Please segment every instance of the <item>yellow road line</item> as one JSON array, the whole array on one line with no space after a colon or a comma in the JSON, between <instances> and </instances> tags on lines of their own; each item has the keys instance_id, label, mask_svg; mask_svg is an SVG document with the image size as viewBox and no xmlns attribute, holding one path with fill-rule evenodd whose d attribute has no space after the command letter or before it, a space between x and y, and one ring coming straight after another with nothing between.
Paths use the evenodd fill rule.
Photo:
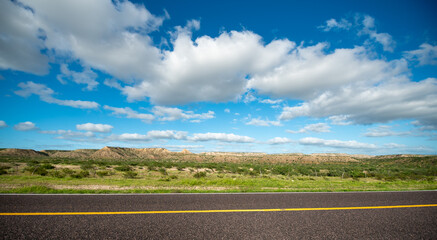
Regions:
<instances>
[{"instance_id":1,"label":"yellow road line","mask_svg":"<svg viewBox=\"0 0 437 240\"><path fill-rule=\"evenodd\" d=\"M40 212L6 213L0 213L0 216L31 216L54 215L110 215L133 214L160 214L183 213L225 213L248 212L276 212L299 211L318 211L341 210L354 210L377 209L385 209L408 208L437 207L437 204L426 204L422 205L406 205L384 206L372 206L350 207L339 207L317 208L289 208L267 209L236 209L214 210L183 210L161 211L131 211L109 212Z\"/></svg>"}]
</instances>

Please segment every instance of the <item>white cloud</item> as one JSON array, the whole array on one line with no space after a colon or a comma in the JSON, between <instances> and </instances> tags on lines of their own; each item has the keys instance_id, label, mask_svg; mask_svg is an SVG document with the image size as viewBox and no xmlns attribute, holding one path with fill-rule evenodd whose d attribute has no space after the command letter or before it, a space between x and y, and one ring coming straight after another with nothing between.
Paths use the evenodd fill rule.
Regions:
<instances>
[{"instance_id":1,"label":"white cloud","mask_svg":"<svg viewBox=\"0 0 437 240\"><path fill-rule=\"evenodd\" d=\"M187 134L187 132L183 131L165 130L151 130L153 131L149 131L147 135L151 138L158 139L173 139L182 140L186 138Z\"/></svg>"},{"instance_id":2,"label":"white cloud","mask_svg":"<svg viewBox=\"0 0 437 240\"><path fill-rule=\"evenodd\" d=\"M187 132L182 131L166 130L154 130L147 132L147 134L129 133L125 133L118 135L113 135L109 136L107 140L112 141L150 141L154 139L172 139L181 140L186 139Z\"/></svg>"},{"instance_id":3,"label":"white cloud","mask_svg":"<svg viewBox=\"0 0 437 240\"><path fill-rule=\"evenodd\" d=\"M339 88L345 85L353 83L365 83L369 84L376 83L392 78L400 74L405 73L408 69L405 61L387 61L376 59L363 47L355 47L351 49L337 49L329 54L324 51L327 47L327 43L320 43L316 45L306 47L300 46L296 48L290 53L282 64L270 71L259 74L254 74L250 80L248 87L257 89L259 93L292 99L309 99L314 97L334 88Z\"/></svg>"},{"instance_id":4,"label":"white cloud","mask_svg":"<svg viewBox=\"0 0 437 240\"><path fill-rule=\"evenodd\" d=\"M153 106L152 112L159 121L173 121L183 119L183 120L187 120L194 119L190 122L196 121L199 122L200 120L211 119L215 117L215 113L212 111L208 111L207 113L197 114L191 111L183 111L182 109L159 106L155 106L154 108Z\"/></svg>"},{"instance_id":5,"label":"white cloud","mask_svg":"<svg viewBox=\"0 0 437 240\"><path fill-rule=\"evenodd\" d=\"M86 84L87 86L85 89L90 91L95 89L99 83L95 80L97 78L97 74L94 72L88 67L85 68L83 72L78 72L70 70L69 70L67 65L65 64L61 64L61 74L57 75L57 79L62 83L63 83L64 85L66 80L70 80L78 84Z\"/></svg>"},{"instance_id":6,"label":"white cloud","mask_svg":"<svg viewBox=\"0 0 437 240\"><path fill-rule=\"evenodd\" d=\"M182 140L186 139L187 133L183 131L165 130L154 130L150 131L145 134L133 133L113 134L108 136L98 137L91 131L83 132L76 132L69 130L47 130L39 132L43 134L47 134L60 135L57 139L62 139L83 142L112 142L116 141L131 142L141 141L146 142L151 141L155 139L169 139ZM82 129L82 128L78 130L86 130L92 128Z\"/></svg>"},{"instance_id":7,"label":"white cloud","mask_svg":"<svg viewBox=\"0 0 437 240\"><path fill-rule=\"evenodd\" d=\"M230 109L226 108L227 109L224 109L225 114L226 113L230 113L231 112Z\"/></svg>"},{"instance_id":8,"label":"white cloud","mask_svg":"<svg viewBox=\"0 0 437 240\"><path fill-rule=\"evenodd\" d=\"M35 124L29 121L24 122L20 123L19 123L14 126L14 129L20 131L27 131L36 130L38 129Z\"/></svg>"},{"instance_id":9,"label":"white cloud","mask_svg":"<svg viewBox=\"0 0 437 240\"><path fill-rule=\"evenodd\" d=\"M388 33L378 33L376 29L374 21L375 21L373 17L366 15L365 15L362 20L363 28L360 32L359 35L364 34L369 35L370 39L374 40L376 42L380 43L383 47L384 51L394 52L393 51L396 44L394 40L392 38Z\"/></svg>"},{"instance_id":10,"label":"white cloud","mask_svg":"<svg viewBox=\"0 0 437 240\"><path fill-rule=\"evenodd\" d=\"M22 97L28 97L34 94L39 96L41 101L49 103L53 103L59 105L68 106L76 108L89 109L94 109L99 107L98 103L90 101L72 100L62 100L52 97L55 93L54 91L43 84L39 84L29 81L25 83L24 82L17 84L21 89L14 92L16 94Z\"/></svg>"},{"instance_id":11,"label":"white cloud","mask_svg":"<svg viewBox=\"0 0 437 240\"><path fill-rule=\"evenodd\" d=\"M122 108L118 108L105 105L104 108L105 110L109 110L113 112L112 114L117 115L125 115L127 119L128 118L135 119L140 119L144 122L149 123L156 118L151 114L149 114L139 113L135 111L128 107Z\"/></svg>"},{"instance_id":12,"label":"white cloud","mask_svg":"<svg viewBox=\"0 0 437 240\"><path fill-rule=\"evenodd\" d=\"M292 140L285 137L276 137L274 138L273 138L267 141L268 144L274 145L285 144L293 142Z\"/></svg>"},{"instance_id":13,"label":"white cloud","mask_svg":"<svg viewBox=\"0 0 437 240\"><path fill-rule=\"evenodd\" d=\"M347 30L351 28L352 27L352 23L351 23L347 20L343 18L339 21L338 21L335 19L330 19L326 21L326 24L318 27L319 28L326 32L333 30Z\"/></svg>"},{"instance_id":14,"label":"white cloud","mask_svg":"<svg viewBox=\"0 0 437 240\"><path fill-rule=\"evenodd\" d=\"M127 141L150 141L150 137L148 135L144 135L136 133L124 133L120 135L114 135L112 136L112 140Z\"/></svg>"},{"instance_id":15,"label":"white cloud","mask_svg":"<svg viewBox=\"0 0 437 240\"><path fill-rule=\"evenodd\" d=\"M278 104L284 101L281 99L272 100L270 99L264 99L259 101L260 103L271 104Z\"/></svg>"},{"instance_id":16,"label":"white cloud","mask_svg":"<svg viewBox=\"0 0 437 240\"><path fill-rule=\"evenodd\" d=\"M384 125L373 128L367 129L367 131L364 135L364 136L369 137L378 137L397 136L401 136L410 135L413 133L409 132L396 132L391 130L392 126Z\"/></svg>"},{"instance_id":17,"label":"white cloud","mask_svg":"<svg viewBox=\"0 0 437 240\"><path fill-rule=\"evenodd\" d=\"M347 115L337 115L335 116L331 116L328 118L331 122L331 124L335 125L344 126L353 124L353 122L347 120L351 117Z\"/></svg>"},{"instance_id":18,"label":"white cloud","mask_svg":"<svg viewBox=\"0 0 437 240\"><path fill-rule=\"evenodd\" d=\"M209 133L196 133L186 139L193 141L218 141L227 142L246 143L250 143L255 141L255 139L247 136L242 136L233 134L219 133L213 133L207 132Z\"/></svg>"},{"instance_id":19,"label":"white cloud","mask_svg":"<svg viewBox=\"0 0 437 240\"><path fill-rule=\"evenodd\" d=\"M113 126L106 124L98 124L90 123L86 123L84 124L80 124L76 125L76 129L79 130L89 131L94 132L107 133L112 131Z\"/></svg>"},{"instance_id":20,"label":"white cloud","mask_svg":"<svg viewBox=\"0 0 437 240\"><path fill-rule=\"evenodd\" d=\"M3 128L8 127L8 126L5 121L1 120L0 121L0 128Z\"/></svg>"},{"instance_id":21,"label":"white cloud","mask_svg":"<svg viewBox=\"0 0 437 240\"><path fill-rule=\"evenodd\" d=\"M261 72L271 68L281 62L289 50L293 47L294 43L287 40L275 40L264 46L259 35L246 31L239 32L233 31L223 33L217 37L202 36L192 41L191 34L184 32L179 32L173 41L173 51L163 51L163 61L156 68L154 72L155 76L144 78L142 82L133 86L125 86L123 92L131 100L140 100L146 97L150 98L152 102L162 104L180 104L201 101L224 102L236 99L246 91L246 76L253 72Z\"/></svg>"},{"instance_id":22,"label":"white cloud","mask_svg":"<svg viewBox=\"0 0 437 240\"><path fill-rule=\"evenodd\" d=\"M46 48L60 55L67 55L80 60L84 65L99 69L121 79L139 78L151 71L155 62L159 59L159 50L151 46L153 41L146 34L154 30L162 24L163 18L154 16L147 11L143 5L132 3L128 1L108 1L102 0L96 1L76 0L58 1L48 4L43 0L23 0L21 1L32 9L34 18L46 36L44 43Z\"/></svg>"},{"instance_id":23,"label":"white cloud","mask_svg":"<svg viewBox=\"0 0 437 240\"><path fill-rule=\"evenodd\" d=\"M260 118L254 118L249 121L245 123L246 125L263 126L282 126L282 124L278 121L264 120Z\"/></svg>"},{"instance_id":24,"label":"white cloud","mask_svg":"<svg viewBox=\"0 0 437 240\"><path fill-rule=\"evenodd\" d=\"M437 130L437 124L433 125L426 124L421 122L421 121L416 120L412 122L413 125L417 127L418 127L419 132L420 131L430 131Z\"/></svg>"},{"instance_id":25,"label":"white cloud","mask_svg":"<svg viewBox=\"0 0 437 240\"><path fill-rule=\"evenodd\" d=\"M69 130L43 130L38 132L44 134L61 135L56 139L73 140L78 140L76 139L82 140L84 140L80 138L85 138L87 139L95 137L95 135L94 133L90 131L84 132L76 132Z\"/></svg>"},{"instance_id":26,"label":"white cloud","mask_svg":"<svg viewBox=\"0 0 437 240\"><path fill-rule=\"evenodd\" d=\"M112 107L105 105L104 109L108 110L113 111L113 114L118 115L126 115L127 118L131 118L140 119L149 124L152 120L165 121L188 120L195 123L202 120L211 119L215 117L215 113L213 111L209 111L205 113L198 114L191 111L185 111L181 109L177 108L173 108L160 106L154 106L151 111L154 114L139 113L129 108L130 107L120 108Z\"/></svg>"},{"instance_id":27,"label":"white cloud","mask_svg":"<svg viewBox=\"0 0 437 240\"><path fill-rule=\"evenodd\" d=\"M330 128L331 128L328 124L324 123L318 123L314 124L310 124L296 131L291 130L287 130L285 131L293 134L300 133L302 133L314 132L321 133L330 132Z\"/></svg>"},{"instance_id":28,"label":"white cloud","mask_svg":"<svg viewBox=\"0 0 437 240\"><path fill-rule=\"evenodd\" d=\"M49 68L48 63L48 57L44 55L40 52L40 49L44 48L44 41L40 38L43 34L40 30L39 22L32 13L32 12L21 7L19 3L8 1L0 1L0 69L10 69L33 73L33 74L42 75L47 73Z\"/></svg>"},{"instance_id":29,"label":"white cloud","mask_svg":"<svg viewBox=\"0 0 437 240\"><path fill-rule=\"evenodd\" d=\"M375 19L368 15L359 14L355 14L354 25L348 20L343 18L339 21L332 19L327 20L325 25L317 27L326 32L334 30L338 31L341 30L348 30L352 29L358 30L358 36L366 35L370 38L366 42L372 41L378 43L382 45L384 51L394 52L393 51L396 44L391 35L387 33L378 33L376 29L375 23Z\"/></svg>"},{"instance_id":30,"label":"white cloud","mask_svg":"<svg viewBox=\"0 0 437 240\"><path fill-rule=\"evenodd\" d=\"M328 140L317 138L311 137L307 137L299 140L299 143L303 145L310 145L321 146L337 148L358 149L374 149L378 147L374 144L365 143L361 143L356 141L348 141L332 140Z\"/></svg>"},{"instance_id":31,"label":"white cloud","mask_svg":"<svg viewBox=\"0 0 437 240\"><path fill-rule=\"evenodd\" d=\"M430 78L419 82L413 82L406 80L402 80L382 83L376 86L350 86L335 90L326 92L317 97L298 106L290 107L284 107L279 119L286 120L302 116L325 117L341 115L348 116L348 120L360 124L382 123L399 119L419 119L423 124L430 125L436 125L437 121L437 79Z\"/></svg>"},{"instance_id":32,"label":"white cloud","mask_svg":"<svg viewBox=\"0 0 437 240\"><path fill-rule=\"evenodd\" d=\"M420 66L421 65L437 65L437 45L435 46L431 45L427 43L424 43L420 45L420 49L405 52L404 55L407 59L414 61L418 61Z\"/></svg>"}]
</instances>

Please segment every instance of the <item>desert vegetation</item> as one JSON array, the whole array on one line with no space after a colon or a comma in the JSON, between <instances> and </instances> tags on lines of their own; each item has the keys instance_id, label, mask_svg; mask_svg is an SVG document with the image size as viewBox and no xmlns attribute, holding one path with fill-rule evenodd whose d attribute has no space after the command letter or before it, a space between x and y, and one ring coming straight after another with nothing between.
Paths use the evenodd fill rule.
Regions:
<instances>
[{"instance_id":1,"label":"desert vegetation","mask_svg":"<svg viewBox=\"0 0 437 240\"><path fill-rule=\"evenodd\" d=\"M98 155L99 150L82 150L80 156L73 151L41 151L25 150L26 154L18 150L0 150L0 191L4 193L13 192L61 193L70 192L84 193L115 192L197 192L312 191L367 191L390 190L426 190L437 189L437 156L405 155L375 156L377 157L338 154L318 155L288 154L269 155L265 154L222 153L206 154L173 153L163 149L143 149L139 150L115 148L113 153L108 147L103 155Z\"/></svg>"}]
</instances>

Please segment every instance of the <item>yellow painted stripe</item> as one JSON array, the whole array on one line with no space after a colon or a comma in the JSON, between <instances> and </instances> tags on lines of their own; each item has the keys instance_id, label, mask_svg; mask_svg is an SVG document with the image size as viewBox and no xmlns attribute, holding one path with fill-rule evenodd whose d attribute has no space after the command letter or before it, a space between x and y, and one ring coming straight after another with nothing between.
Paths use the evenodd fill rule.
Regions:
<instances>
[{"instance_id":1,"label":"yellow painted stripe","mask_svg":"<svg viewBox=\"0 0 437 240\"><path fill-rule=\"evenodd\" d=\"M437 207L437 204L426 204L422 205L406 205L384 206L372 206L350 207L339 207L317 208L289 208L267 209L236 209L214 210L183 210L161 211L131 211L109 212L40 212L6 213L0 213L0 216L31 216L54 215L110 215L133 214L160 214L183 213L225 213L248 212L276 212L299 211L318 211L341 210L354 210L377 209L385 209L408 208Z\"/></svg>"}]
</instances>

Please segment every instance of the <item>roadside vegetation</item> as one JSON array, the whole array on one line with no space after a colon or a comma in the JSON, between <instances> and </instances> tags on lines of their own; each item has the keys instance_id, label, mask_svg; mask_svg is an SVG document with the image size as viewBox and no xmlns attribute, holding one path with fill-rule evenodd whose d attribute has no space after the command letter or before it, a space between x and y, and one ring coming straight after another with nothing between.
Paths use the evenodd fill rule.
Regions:
<instances>
[{"instance_id":1,"label":"roadside vegetation","mask_svg":"<svg viewBox=\"0 0 437 240\"><path fill-rule=\"evenodd\" d=\"M0 156L0 192L5 193L110 193L187 192L251 192L300 191L371 191L402 190L437 190L437 156L405 157L375 158L359 159L354 162L340 162L286 163L270 162L266 159L252 158L248 157L243 161L237 162L192 161L178 158L162 160L142 159L131 159L119 161L104 159L60 158L36 157L14 157Z\"/></svg>"}]
</instances>

